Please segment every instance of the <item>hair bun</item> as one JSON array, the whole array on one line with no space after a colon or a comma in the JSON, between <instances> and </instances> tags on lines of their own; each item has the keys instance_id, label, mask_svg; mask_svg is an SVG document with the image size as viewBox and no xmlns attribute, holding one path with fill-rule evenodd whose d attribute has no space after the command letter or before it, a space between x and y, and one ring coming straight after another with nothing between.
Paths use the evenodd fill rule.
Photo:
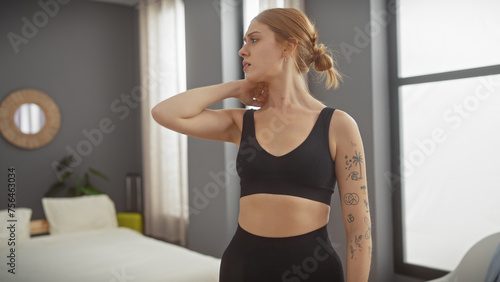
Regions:
<instances>
[{"instance_id":1,"label":"hair bun","mask_svg":"<svg viewBox=\"0 0 500 282\"><path fill-rule=\"evenodd\" d=\"M318 57L322 56L326 51L327 49L325 45L321 43L320 44L313 48L313 62L315 62L316 61Z\"/></svg>"},{"instance_id":2,"label":"hair bun","mask_svg":"<svg viewBox=\"0 0 500 282\"><path fill-rule=\"evenodd\" d=\"M331 57L329 55L325 54L326 49L326 45L320 44L314 49L313 55L314 69L319 72L325 71L333 67L333 61Z\"/></svg>"}]
</instances>

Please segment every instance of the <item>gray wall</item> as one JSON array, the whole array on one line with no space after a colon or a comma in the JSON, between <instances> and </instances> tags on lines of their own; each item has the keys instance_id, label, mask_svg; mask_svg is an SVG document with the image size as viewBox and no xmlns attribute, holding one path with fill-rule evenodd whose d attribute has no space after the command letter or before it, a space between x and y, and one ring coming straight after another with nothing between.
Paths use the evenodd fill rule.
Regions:
<instances>
[{"instance_id":1,"label":"gray wall","mask_svg":"<svg viewBox=\"0 0 500 282\"><path fill-rule=\"evenodd\" d=\"M99 122L107 117L115 128L111 133L103 134L102 142L92 146L91 151L73 171L79 175L89 167L97 169L109 177L109 183L96 178L93 183L108 194L114 201L118 211L125 211L125 174L131 172L141 172L140 116L139 107L127 106L120 101L122 93L128 95L134 87L139 85L138 42L138 11L131 7L79 0L65 1L69 3L50 6L48 13L34 0L12 1L0 1L0 101L10 93L21 88L36 88L48 94L60 108L62 122L60 130L53 141L40 149L32 150L19 149L0 137L0 183L6 183L7 167L14 166L17 172L17 206L33 208L33 219L45 218L40 199L56 179L56 175L51 166L52 162L60 160L67 154L67 146L77 151L78 145L86 138L81 131L99 128ZM25 28L27 44L19 44L17 54L7 36L11 32L23 37L23 18L38 26L36 33ZM0 196L0 210L7 207L6 190ZM122 108L112 110L112 103ZM33 15L38 15L34 22Z\"/></svg>"},{"instance_id":2,"label":"gray wall","mask_svg":"<svg viewBox=\"0 0 500 282\"><path fill-rule=\"evenodd\" d=\"M204 140L188 137L188 170L189 200L190 212L188 236L188 244L190 249L221 258L223 252L229 241L227 229L226 192L224 145L222 142ZM221 34L221 23L219 7L214 1L185 0L186 42L186 55L187 85L188 89L221 83L222 79ZM222 108L224 103L220 102L209 108Z\"/></svg>"}]
</instances>

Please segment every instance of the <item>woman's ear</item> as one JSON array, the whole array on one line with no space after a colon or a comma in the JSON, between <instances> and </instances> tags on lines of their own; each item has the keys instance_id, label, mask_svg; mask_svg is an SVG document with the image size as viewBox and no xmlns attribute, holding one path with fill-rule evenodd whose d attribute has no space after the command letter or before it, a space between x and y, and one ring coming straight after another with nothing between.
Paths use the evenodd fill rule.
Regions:
<instances>
[{"instance_id":1,"label":"woman's ear","mask_svg":"<svg viewBox=\"0 0 500 282\"><path fill-rule=\"evenodd\" d=\"M286 42L285 40L284 53L285 54L289 54L291 55L295 50L298 44L298 41L294 38L289 38Z\"/></svg>"}]
</instances>

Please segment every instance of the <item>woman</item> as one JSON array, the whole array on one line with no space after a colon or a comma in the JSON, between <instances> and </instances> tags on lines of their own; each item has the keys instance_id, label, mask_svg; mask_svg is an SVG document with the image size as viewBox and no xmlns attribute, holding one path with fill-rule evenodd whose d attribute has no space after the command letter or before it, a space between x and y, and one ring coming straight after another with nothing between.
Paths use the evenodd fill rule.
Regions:
<instances>
[{"instance_id":1,"label":"woman","mask_svg":"<svg viewBox=\"0 0 500 282\"><path fill-rule=\"evenodd\" d=\"M247 79L189 90L163 101L152 109L153 118L164 127L195 137L234 143L238 146L237 168L241 181L240 211L238 228L221 261L220 281L344 281L343 265L330 242L326 226L329 219L331 197L337 180L347 240L346 277L348 282L368 280L371 252L371 235L363 145L356 123L347 113L326 106L310 94L301 76L313 65L316 71L327 73L327 87L337 86L340 76L323 44L317 45L318 36L315 28L303 13L295 9L272 9L261 12L251 23L244 39L246 43L239 52ZM245 104L260 107L259 110L232 109L210 110L208 106L230 97L235 97Z\"/></svg>"}]
</instances>

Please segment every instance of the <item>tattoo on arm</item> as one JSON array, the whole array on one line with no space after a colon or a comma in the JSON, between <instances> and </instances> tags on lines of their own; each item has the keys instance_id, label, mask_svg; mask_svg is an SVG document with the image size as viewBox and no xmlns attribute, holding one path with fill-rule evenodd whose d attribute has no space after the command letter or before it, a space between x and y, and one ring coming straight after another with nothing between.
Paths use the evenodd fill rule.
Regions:
<instances>
[{"instance_id":1,"label":"tattoo on arm","mask_svg":"<svg viewBox=\"0 0 500 282\"><path fill-rule=\"evenodd\" d=\"M368 229L367 230L365 233L365 239L367 239L367 240L371 238L371 225L368 218L366 217L364 217L364 222Z\"/></svg>"},{"instance_id":2,"label":"tattoo on arm","mask_svg":"<svg viewBox=\"0 0 500 282\"><path fill-rule=\"evenodd\" d=\"M347 218L347 222L350 223L354 222L355 219L353 215L350 213Z\"/></svg>"},{"instance_id":3,"label":"tattoo on arm","mask_svg":"<svg viewBox=\"0 0 500 282\"><path fill-rule=\"evenodd\" d=\"M364 192L362 193L366 194L366 188L368 188L364 185L363 185L359 188Z\"/></svg>"},{"instance_id":4,"label":"tattoo on arm","mask_svg":"<svg viewBox=\"0 0 500 282\"><path fill-rule=\"evenodd\" d=\"M350 246L351 259L355 259L355 253L358 249L362 249L361 241L363 237L362 235L355 235L354 238L354 245L353 242L352 238L350 242L351 243Z\"/></svg>"},{"instance_id":5,"label":"tattoo on arm","mask_svg":"<svg viewBox=\"0 0 500 282\"><path fill-rule=\"evenodd\" d=\"M361 235L357 236L355 236L355 242L356 246L360 248L361 250L362 246L361 243L360 243L363 236Z\"/></svg>"},{"instance_id":6,"label":"tattoo on arm","mask_svg":"<svg viewBox=\"0 0 500 282\"><path fill-rule=\"evenodd\" d=\"M355 154L350 158L346 155L345 156L345 170L350 171L352 167L353 170L348 175L346 179L347 181L350 177L351 180L358 181L362 179L363 179L362 168L363 160L364 162L362 155L356 151L355 150ZM359 171L355 169L359 167Z\"/></svg>"},{"instance_id":7,"label":"tattoo on arm","mask_svg":"<svg viewBox=\"0 0 500 282\"><path fill-rule=\"evenodd\" d=\"M355 193L346 193L344 196L344 203L347 205L357 205L359 201L359 196Z\"/></svg>"}]
</instances>

